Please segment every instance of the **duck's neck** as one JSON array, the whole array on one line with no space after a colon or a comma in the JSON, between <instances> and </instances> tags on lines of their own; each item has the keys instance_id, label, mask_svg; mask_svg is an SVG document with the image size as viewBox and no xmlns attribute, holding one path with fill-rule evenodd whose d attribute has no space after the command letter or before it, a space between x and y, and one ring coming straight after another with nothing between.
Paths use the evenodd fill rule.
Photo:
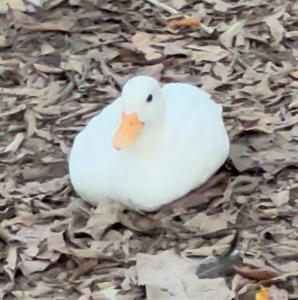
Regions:
<instances>
[{"instance_id":1,"label":"duck's neck","mask_svg":"<svg viewBox=\"0 0 298 300\"><path fill-rule=\"evenodd\" d=\"M134 155L147 157L154 156L154 155L160 148L161 140L163 135L165 124L164 115L162 114L159 119L155 122L151 124L145 124L144 129L137 141L128 151Z\"/></svg>"}]
</instances>

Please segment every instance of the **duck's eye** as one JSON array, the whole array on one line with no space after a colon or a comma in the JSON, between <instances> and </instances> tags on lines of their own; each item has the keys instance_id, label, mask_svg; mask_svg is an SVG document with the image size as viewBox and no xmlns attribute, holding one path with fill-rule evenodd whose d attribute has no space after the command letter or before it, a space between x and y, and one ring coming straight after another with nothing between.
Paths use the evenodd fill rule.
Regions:
<instances>
[{"instance_id":1,"label":"duck's eye","mask_svg":"<svg viewBox=\"0 0 298 300\"><path fill-rule=\"evenodd\" d=\"M146 100L146 102L150 102L154 99L153 98L152 94L149 94Z\"/></svg>"}]
</instances>

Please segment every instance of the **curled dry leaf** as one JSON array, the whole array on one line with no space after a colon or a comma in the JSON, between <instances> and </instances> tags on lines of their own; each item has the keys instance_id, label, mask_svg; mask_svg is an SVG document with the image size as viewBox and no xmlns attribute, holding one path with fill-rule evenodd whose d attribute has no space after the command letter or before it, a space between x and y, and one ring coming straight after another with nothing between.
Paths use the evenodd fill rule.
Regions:
<instances>
[{"instance_id":1,"label":"curled dry leaf","mask_svg":"<svg viewBox=\"0 0 298 300\"><path fill-rule=\"evenodd\" d=\"M36 63L33 65L34 67L37 71L49 74L58 74L63 73L63 69L62 69L58 67L48 66L44 64Z\"/></svg>"},{"instance_id":2,"label":"curled dry leaf","mask_svg":"<svg viewBox=\"0 0 298 300\"><path fill-rule=\"evenodd\" d=\"M3 151L3 153L12 153L16 152L21 145L25 138L25 135L23 133L19 132L20 133L17 133L12 142L8 145L6 147Z\"/></svg>"},{"instance_id":3,"label":"curled dry leaf","mask_svg":"<svg viewBox=\"0 0 298 300\"><path fill-rule=\"evenodd\" d=\"M259 281L272 279L278 276L278 273L271 271L263 269L247 266L240 267L236 265L234 265L234 268L237 273L246 278Z\"/></svg>"},{"instance_id":4,"label":"curled dry leaf","mask_svg":"<svg viewBox=\"0 0 298 300\"><path fill-rule=\"evenodd\" d=\"M168 23L165 28L166 30L171 31L176 31L180 29L185 28L198 27L200 24L200 20L196 18L192 17L185 17L185 18L177 20L173 20Z\"/></svg>"},{"instance_id":5,"label":"curled dry leaf","mask_svg":"<svg viewBox=\"0 0 298 300\"><path fill-rule=\"evenodd\" d=\"M122 212L118 214L118 218L121 223L128 228L141 232L154 232L159 231L162 227L162 225L160 221L151 219L145 215L143 215L133 211L128 211L124 213Z\"/></svg>"},{"instance_id":6,"label":"curled dry leaf","mask_svg":"<svg viewBox=\"0 0 298 300\"><path fill-rule=\"evenodd\" d=\"M81 231L91 235L95 240L99 240L101 237L109 227L119 222L119 216L124 208L122 205L115 201L108 199L101 201L94 212L87 222L85 228L82 228Z\"/></svg>"},{"instance_id":7,"label":"curled dry leaf","mask_svg":"<svg viewBox=\"0 0 298 300\"><path fill-rule=\"evenodd\" d=\"M71 280L75 280L81 276L86 275L92 271L98 264L98 260L96 259L89 259L82 262L78 265L78 267L73 273L71 277Z\"/></svg>"},{"instance_id":8,"label":"curled dry leaf","mask_svg":"<svg viewBox=\"0 0 298 300\"><path fill-rule=\"evenodd\" d=\"M32 137L35 132L37 131L36 124L36 117L34 111L30 109L27 109L24 114L24 118L26 123L27 130L27 134L28 138Z\"/></svg>"}]
</instances>

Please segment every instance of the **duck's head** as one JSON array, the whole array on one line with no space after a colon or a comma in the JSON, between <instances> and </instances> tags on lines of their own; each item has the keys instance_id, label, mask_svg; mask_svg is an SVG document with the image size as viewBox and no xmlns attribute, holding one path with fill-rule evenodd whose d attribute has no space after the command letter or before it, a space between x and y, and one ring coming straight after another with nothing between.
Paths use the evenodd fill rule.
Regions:
<instances>
[{"instance_id":1,"label":"duck's head","mask_svg":"<svg viewBox=\"0 0 298 300\"><path fill-rule=\"evenodd\" d=\"M164 106L164 102L162 98L161 88L157 80L147 76L138 76L131 79L124 85L121 96L122 106L121 120L120 125L115 134L112 141L113 147L117 150L127 149L131 146L148 130L159 123L163 114Z\"/></svg>"}]
</instances>

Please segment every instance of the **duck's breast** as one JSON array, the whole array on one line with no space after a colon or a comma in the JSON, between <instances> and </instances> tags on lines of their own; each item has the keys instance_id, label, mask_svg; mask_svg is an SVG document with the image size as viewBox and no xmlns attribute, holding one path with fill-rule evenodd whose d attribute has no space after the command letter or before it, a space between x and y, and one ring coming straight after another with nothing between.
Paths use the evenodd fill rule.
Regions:
<instances>
[{"instance_id":1,"label":"duck's breast","mask_svg":"<svg viewBox=\"0 0 298 300\"><path fill-rule=\"evenodd\" d=\"M120 119L120 104L118 99L102 110L100 114L92 118L85 128L76 136L71 151L69 159L69 170L71 182L77 192L87 201L95 203L108 196L110 187L109 181L113 180L113 175L118 172L116 169L117 165L113 163L116 150L112 147L112 137L119 125Z\"/></svg>"}]
</instances>

